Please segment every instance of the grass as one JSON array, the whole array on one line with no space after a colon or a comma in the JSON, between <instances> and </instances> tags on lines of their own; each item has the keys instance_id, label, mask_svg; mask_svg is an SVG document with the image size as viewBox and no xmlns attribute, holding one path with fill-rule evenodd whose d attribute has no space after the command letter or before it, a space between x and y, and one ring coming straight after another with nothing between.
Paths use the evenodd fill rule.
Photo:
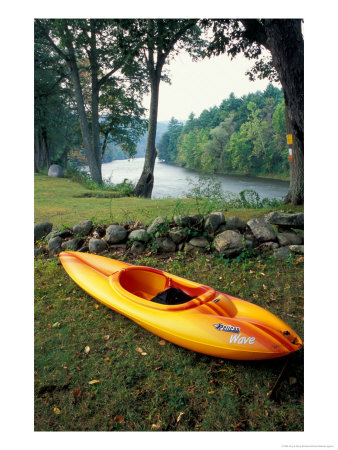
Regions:
<instances>
[{"instance_id":1,"label":"grass","mask_svg":"<svg viewBox=\"0 0 338 450\"><path fill-rule=\"evenodd\" d=\"M197 203L193 198L181 199L161 199L155 200L130 197L120 198L106 198L101 190L96 193L78 183L73 182L66 178L53 178L40 174L35 174L35 209L34 214L36 223L47 221L52 222L54 226L65 225L73 225L82 220L91 219L98 223L107 225L114 222L138 221L148 223L154 218L161 215L171 217L177 214L191 214L199 212ZM267 212L277 209L297 212L301 211L302 207L292 207L283 205L283 207L254 209L228 209L224 212L226 217L237 216L247 220L254 217L263 217Z\"/></svg>"},{"instance_id":2,"label":"grass","mask_svg":"<svg viewBox=\"0 0 338 450\"><path fill-rule=\"evenodd\" d=\"M218 359L186 350L168 342L164 345L159 345L160 339L126 318L99 304L84 292L69 278L56 258L36 260L35 268L35 430L54 431L152 431L299 431L303 430L303 351L294 354L285 377L277 391L275 401L266 397L277 378L285 362L283 358L269 361L245 362ZM282 262L263 257L252 260L227 261L214 255L202 255L192 258L179 253L169 258L149 257L128 262L152 266L214 287L219 290L254 302L272 311L292 326L299 335L303 337L303 265L302 258ZM141 355L136 348L141 348L147 355ZM121 259L122 254L112 254L114 258ZM87 354L85 346L91 347Z\"/></svg>"}]
</instances>

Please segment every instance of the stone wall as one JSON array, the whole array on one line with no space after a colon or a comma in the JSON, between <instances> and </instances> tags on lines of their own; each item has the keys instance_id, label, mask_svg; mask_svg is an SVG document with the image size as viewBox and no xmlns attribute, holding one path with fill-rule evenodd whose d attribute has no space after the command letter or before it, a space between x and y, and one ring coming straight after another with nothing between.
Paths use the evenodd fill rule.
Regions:
<instances>
[{"instance_id":1,"label":"stone wall","mask_svg":"<svg viewBox=\"0 0 338 450\"><path fill-rule=\"evenodd\" d=\"M42 254L51 255L58 255L61 251L68 250L96 253L109 253L118 248L136 255L146 252L159 253L168 253L177 251L188 252L216 252L227 258L232 258L239 255L247 249L253 249L258 252L271 251L277 259L287 259L291 253L304 253L304 213L292 214L280 212L271 212L263 218L255 218L246 222L238 217L230 217L226 219L222 212L213 212L207 216L195 215L176 216L171 220L164 217L158 217L147 227L137 222L128 222L122 225L116 223L108 226L96 225L90 220L85 220L71 227L64 226L53 229L53 225L47 221L34 226L35 256Z\"/></svg>"}]
</instances>

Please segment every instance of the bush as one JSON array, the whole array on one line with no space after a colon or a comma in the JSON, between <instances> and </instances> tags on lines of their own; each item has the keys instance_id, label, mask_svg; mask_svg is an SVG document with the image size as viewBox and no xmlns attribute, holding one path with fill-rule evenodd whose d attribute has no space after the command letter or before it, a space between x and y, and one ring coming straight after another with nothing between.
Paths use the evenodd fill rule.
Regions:
<instances>
[{"instance_id":1,"label":"bush","mask_svg":"<svg viewBox=\"0 0 338 450\"><path fill-rule=\"evenodd\" d=\"M130 180L126 179L121 183L115 184L108 182L104 180L102 184L93 181L90 176L87 172L72 165L67 171L67 176L74 181L79 183L84 186L90 190L101 191L116 193L116 196L123 197L132 196L134 193L135 186Z\"/></svg>"}]
</instances>

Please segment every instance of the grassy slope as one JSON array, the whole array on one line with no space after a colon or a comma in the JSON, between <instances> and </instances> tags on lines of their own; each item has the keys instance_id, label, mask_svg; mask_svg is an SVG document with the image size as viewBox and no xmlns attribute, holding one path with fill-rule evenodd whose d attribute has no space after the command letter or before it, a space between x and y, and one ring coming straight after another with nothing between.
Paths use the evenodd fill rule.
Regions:
<instances>
[{"instance_id":1,"label":"grassy slope","mask_svg":"<svg viewBox=\"0 0 338 450\"><path fill-rule=\"evenodd\" d=\"M91 191L78 184L67 179L53 178L38 174L35 178L35 222L50 221L56 226L65 224L73 225L82 220L93 219L98 223L105 224L116 222L123 223L130 220L137 220L143 222L147 222L160 215L171 217L178 214L198 213L197 207L193 199L162 199L156 200L132 198L109 198L79 197ZM227 218L236 215L248 221L251 217L262 217L267 211L266 209L256 210L237 210L224 211ZM292 207L292 211L300 211L302 207ZM284 211L291 208L287 206L283 206Z\"/></svg>"},{"instance_id":2,"label":"grassy slope","mask_svg":"<svg viewBox=\"0 0 338 450\"><path fill-rule=\"evenodd\" d=\"M124 317L97 303L74 284L64 271L57 258L47 259L42 258L35 261L35 430L116 430L135 431L156 429L176 431L221 431L225 430L298 431L303 430L303 351L294 354L286 375L277 391L276 400L269 400L266 395L276 380L284 363L283 359L260 362L226 361L195 353L169 343L159 345L160 339ZM128 262L153 266L214 287L219 290L256 303L278 315L303 336L303 258L296 258L286 262L279 262L268 256L253 259L228 262L215 255L187 256L182 253L163 258L153 255ZM36 180L35 221L50 220L56 225L64 223L73 224L80 220L93 217L100 221L110 221L110 200L72 197L85 192L84 188L69 181L38 176ZM129 198L112 200L113 218L117 221L137 219L144 221L161 214L172 216L175 200L150 201ZM263 215L267 211L259 210L226 211L227 216L236 214L246 219ZM112 257L119 259L125 258L122 253L113 253ZM185 205L186 211L193 212L193 203ZM136 350L139 346L148 354L143 356ZM86 346L90 347L89 353L83 352ZM93 380L99 380L98 384L88 384Z\"/></svg>"}]
</instances>

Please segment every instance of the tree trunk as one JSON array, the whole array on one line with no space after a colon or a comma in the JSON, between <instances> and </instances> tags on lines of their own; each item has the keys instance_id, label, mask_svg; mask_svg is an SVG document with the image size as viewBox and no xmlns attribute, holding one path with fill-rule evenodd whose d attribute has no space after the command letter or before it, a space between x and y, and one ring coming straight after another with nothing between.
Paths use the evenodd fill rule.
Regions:
<instances>
[{"instance_id":1,"label":"tree trunk","mask_svg":"<svg viewBox=\"0 0 338 450\"><path fill-rule=\"evenodd\" d=\"M304 45L301 28L301 20L285 19L264 19L263 21L267 37L266 46L271 52L273 63L279 75L280 80L284 92L286 112L288 128L288 133L293 134L293 161L291 164L291 170L290 187L285 202L295 204L304 204Z\"/></svg>"},{"instance_id":2,"label":"tree trunk","mask_svg":"<svg viewBox=\"0 0 338 450\"><path fill-rule=\"evenodd\" d=\"M89 52L91 67L91 79L92 87L91 91L92 109L92 135L93 149L97 164L101 168L100 138L99 121L99 95L98 72L97 53L96 49L95 26L95 19L90 20L91 26L91 40L90 38L91 45L90 54Z\"/></svg>"},{"instance_id":3,"label":"tree trunk","mask_svg":"<svg viewBox=\"0 0 338 450\"><path fill-rule=\"evenodd\" d=\"M290 110L288 106L285 101L285 108L286 126L287 134L293 134L294 137L292 147L293 160L290 163L290 185L289 190L285 199L284 200L284 204L291 203L295 205L302 204L304 203L304 153L300 148L300 144L299 140L293 133L293 129L291 123L291 117Z\"/></svg>"},{"instance_id":4,"label":"tree trunk","mask_svg":"<svg viewBox=\"0 0 338 450\"><path fill-rule=\"evenodd\" d=\"M135 196L140 197L151 198L154 181L154 174L153 176L155 162L157 154L155 145L157 122L158 107L159 95L160 73L154 72L151 81L151 93L150 110L147 141L145 159L143 170L135 189Z\"/></svg>"},{"instance_id":5,"label":"tree trunk","mask_svg":"<svg viewBox=\"0 0 338 450\"><path fill-rule=\"evenodd\" d=\"M81 132L85 151L87 159L92 180L100 184L102 184L101 166L98 162L95 154L94 147L92 143L87 119L85 109L83 95L80 80L78 68L76 63L76 59L74 49L71 43L72 42L68 42L68 51L70 57L68 63L70 68L72 81L73 83L75 94L75 98L77 106L79 116Z\"/></svg>"}]
</instances>

